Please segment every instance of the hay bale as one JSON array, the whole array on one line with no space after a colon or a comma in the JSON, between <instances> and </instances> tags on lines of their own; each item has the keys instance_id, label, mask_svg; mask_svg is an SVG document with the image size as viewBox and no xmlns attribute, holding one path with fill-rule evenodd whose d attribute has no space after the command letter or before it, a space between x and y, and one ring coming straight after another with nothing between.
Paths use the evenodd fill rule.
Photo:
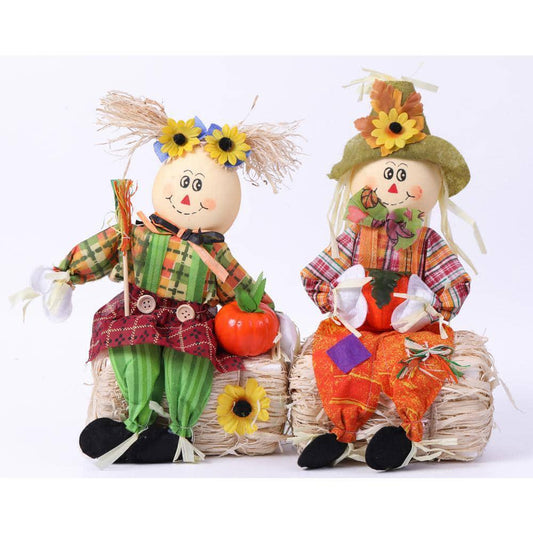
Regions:
<instances>
[{"instance_id":1,"label":"hay bale","mask_svg":"<svg viewBox=\"0 0 533 533\"><path fill-rule=\"evenodd\" d=\"M207 405L193 431L194 437L194 445L206 455L265 455L275 452L281 441L285 440L284 433L287 421L288 385L288 366L282 355L273 353L244 359L245 370L225 373L215 372L211 395ZM254 434L241 436L226 433L218 423L216 413L218 396L227 384L244 386L248 378L255 378L264 389L270 399L269 418L267 422L256 422L258 429ZM107 354L102 354L92 362L93 388L89 406L87 423L97 418L106 417L120 422L127 417L127 405L116 382L114 373ZM168 406L164 397L161 405L166 411Z\"/></svg>"},{"instance_id":2,"label":"hay bale","mask_svg":"<svg viewBox=\"0 0 533 533\"><path fill-rule=\"evenodd\" d=\"M455 361L462 365L467 365L464 377L457 383L446 383L423 419L425 437L417 446L415 459L422 461L432 459L470 461L481 455L490 437L493 425L493 389L499 384L492 357L485 347L486 339L468 331L458 331L455 338L456 342ZM299 356L293 361L289 379L289 390L292 398L290 420L295 437L293 441L300 452L313 437L329 431L331 424L323 408L317 388L312 364L311 337L305 343ZM367 443L380 428L386 425L399 425L401 421L391 400L381 393L379 404L374 416L358 431L358 441L354 444L353 459L363 460Z\"/></svg>"}]
</instances>

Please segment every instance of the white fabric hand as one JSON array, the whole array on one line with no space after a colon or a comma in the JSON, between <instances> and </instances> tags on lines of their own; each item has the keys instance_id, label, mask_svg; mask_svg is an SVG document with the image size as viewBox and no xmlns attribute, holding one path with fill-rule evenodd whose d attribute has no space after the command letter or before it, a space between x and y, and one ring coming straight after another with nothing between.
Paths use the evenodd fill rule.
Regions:
<instances>
[{"instance_id":1,"label":"white fabric hand","mask_svg":"<svg viewBox=\"0 0 533 533\"><path fill-rule=\"evenodd\" d=\"M354 328L356 329L362 325L366 318L368 310L368 305L365 298L362 294L362 288L371 278L365 276L365 271L362 265L358 264L349 268L340 275L337 279L337 285L333 290L334 310L334 314Z\"/></svg>"},{"instance_id":2,"label":"white fabric hand","mask_svg":"<svg viewBox=\"0 0 533 533\"><path fill-rule=\"evenodd\" d=\"M394 329L401 333L414 332L418 331L427 325L432 322L432 318L440 316L431 305L435 296L433 292L418 275L412 274L409 279L406 301L402 303L393 311L391 319L391 324Z\"/></svg>"},{"instance_id":3,"label":"white fabric hand","mask_svg":"<svg viewBox=\"0 0 533 533\"><path fill-rule=\"evenodd\" d=\"M71 315L72 309L72 297L73 287L69 284L70 276L68 272L58 272L46 267L38 267L33 273L31 279L31 285L33 290L43 296L43 306L45 314L52 322L63 322Z\"/></svg>"},{"instance_id":4,"label":"white fabric hand","mask_svg":"<svg viewBox=\"0 0 533 533\"><path fill-rule=\"evenodd\" d=\"M280 326L279 333L281 335L280 344L281 351L292 361L294 355L299 352L300 344L300 336L298 328L292 320L285 314L281 312L276 312L277 318L278 316Z\"/></svg>"}]
</instances>

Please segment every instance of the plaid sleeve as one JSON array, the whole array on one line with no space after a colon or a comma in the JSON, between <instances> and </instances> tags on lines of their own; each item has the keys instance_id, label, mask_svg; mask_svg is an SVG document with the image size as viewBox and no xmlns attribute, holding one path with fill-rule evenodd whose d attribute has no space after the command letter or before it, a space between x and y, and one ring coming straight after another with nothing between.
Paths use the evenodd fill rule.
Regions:
<instances>
[{"instance_id":1,"label":"plaid sleeve","mask_svg":"<svg viewBox=\"0 0 533 533\"><path fill-rule=\"evenodd\" d=\"M247 291L253 285L254 280L244 269L232 255L226 243L216 243L213 248L215 254L215 258L227 271L229 275L224 284L217 279L217 295L222 305L235 299L235 289L238 285ZM262 299L262 302L273 307L273 300L265 293Z\"/></svg>"},{"instance_id":2,"label":"plaid sleeve","mask_svg":"<svg viewBox=\"0 0 533 533\"><path fill-rule=\"evenodd\" d=\"M352 259L354 251L356 234L354 226L349 226L337 239L339 250L339 258L333 259L331 252L331 247L327 248L301 271L301 278L305 289L310 297L317 305L324 314L332 310L332 305L330 299L331 288L335 285L335 280L347 269L352 266Z\"/></svg>"},{"instance_id":3,"label":"plaid sleeve","mask_svg":"<svg viewBox=\"0 0 533 533\"><path fill-rule=\"evenodd\" d=\"M120 235L117 226L112 226L80 243L73 248L57 267L61 271L69 271L71 276L70 279L73 284L81 284L101 278L110 273L112 269L118 260L118 248L120 239Z\"/></svg>"},{"instance_id":4,"label":"plaid sleeve","mask_svg":"<svg viewBox=\"0 0 533 533\"><path fill-rule=\"evenodd\" d=\"M456 256L438 233L429 228L426 237L426 254L423 280L436 295L433 305L436 310L442 314L445 320L450 320L457 315L470 290L470 277L466 272Z\"/></svg>"}]
</instances>

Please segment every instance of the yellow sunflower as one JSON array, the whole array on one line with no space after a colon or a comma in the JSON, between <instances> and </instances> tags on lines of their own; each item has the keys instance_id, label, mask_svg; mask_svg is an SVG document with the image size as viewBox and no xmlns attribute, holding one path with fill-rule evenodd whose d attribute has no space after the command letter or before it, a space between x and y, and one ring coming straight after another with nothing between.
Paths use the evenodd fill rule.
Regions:
<instances>
[{"instance_id":1,"label":"yellow sunflower","mask_svg":"<svg viewBox=\"0 0 533 533\"><path fill-rule=\"evenodd\" d=\"M391 108L388 114L381 110L377 119L372 120L372 124L376 127L370 134L375 138L376 145L381 147L382 155L387 155L399 149L404 148L406 144L420 134L420 130L416 128L417 122L415 119L409 119L407 112L398 113L397 108Z\"/></svg>"},{"instance_id":2,"label":"yellow sunflower","mask_svg":"<svg viewBox=\"0 0 533 533\"><path fill-rule=\"evenodd\" d=\"M206 144L205 148L213 159L216 159L219 164L225 164L236 165L238 161L245 161L247 157L246 152L250 150L250 146L245 141L247 136L243 133L238 131L237 127L231 127L226 124L221 129L215 129L212 134L206 137Z\"/></svg>"},{"instance_id":3,"label":"yellow sunflower","mask_svg":"<svg viewBox=\"0 0 533 533\"><path fill-rule=\"evenodd\" d=\"M167 126L162 128L162 134L158 140L162 145L161 152L166 153L173 158L182 156L184 151L191 152L196 145L200 144L199 136L202 131L200 127L196 127L194 118L187 120L186 122L181 120L177 122L168 117Z\"/></svg>"},{"instance_id":4,"label":"yellow sunflower","mask_svg":"<svg viewBox=\"0 0 533 533\"><path fill-rule=\"evenodd\" d=\"M218 400L217 412L218 422L227 433L236 433L241 435L254 433L258 429L255 423L257 421L267 421L269 418L268 409L270 406L270 400L266 395L265 389L259 385L255 379L249 378L244 388L240 386L226 385L223 393L219 395Z\"/></svg>"}]
</instances>

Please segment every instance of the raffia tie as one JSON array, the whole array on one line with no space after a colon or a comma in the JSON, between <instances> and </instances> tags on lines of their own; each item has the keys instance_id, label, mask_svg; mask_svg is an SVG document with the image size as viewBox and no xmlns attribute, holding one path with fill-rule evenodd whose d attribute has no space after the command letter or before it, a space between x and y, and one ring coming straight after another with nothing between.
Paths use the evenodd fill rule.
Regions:
<instances>
[{"instance_id":1,"label":"raffia tie","mask_svg":"<svg viewBox=\"0 0 533 533\"><path fill-rule=\"evenodd\" d=\"M419 370L434 379L441 380L422 367L421 364L425 362L431 357L439 357L447 364L449 377L456 383L458 377L462 377L463 373L459 371L457 367L461 367L465 366L450 360L449 356L453 355L454 351L452 347L445 345L440 345L429 347L426 342L424 347L407 337L405 340L405 344L407 359L401 361L404 365L397 375L398 380L407 377L412 377L415 372Z\"/></svg>"}]
</instances>

